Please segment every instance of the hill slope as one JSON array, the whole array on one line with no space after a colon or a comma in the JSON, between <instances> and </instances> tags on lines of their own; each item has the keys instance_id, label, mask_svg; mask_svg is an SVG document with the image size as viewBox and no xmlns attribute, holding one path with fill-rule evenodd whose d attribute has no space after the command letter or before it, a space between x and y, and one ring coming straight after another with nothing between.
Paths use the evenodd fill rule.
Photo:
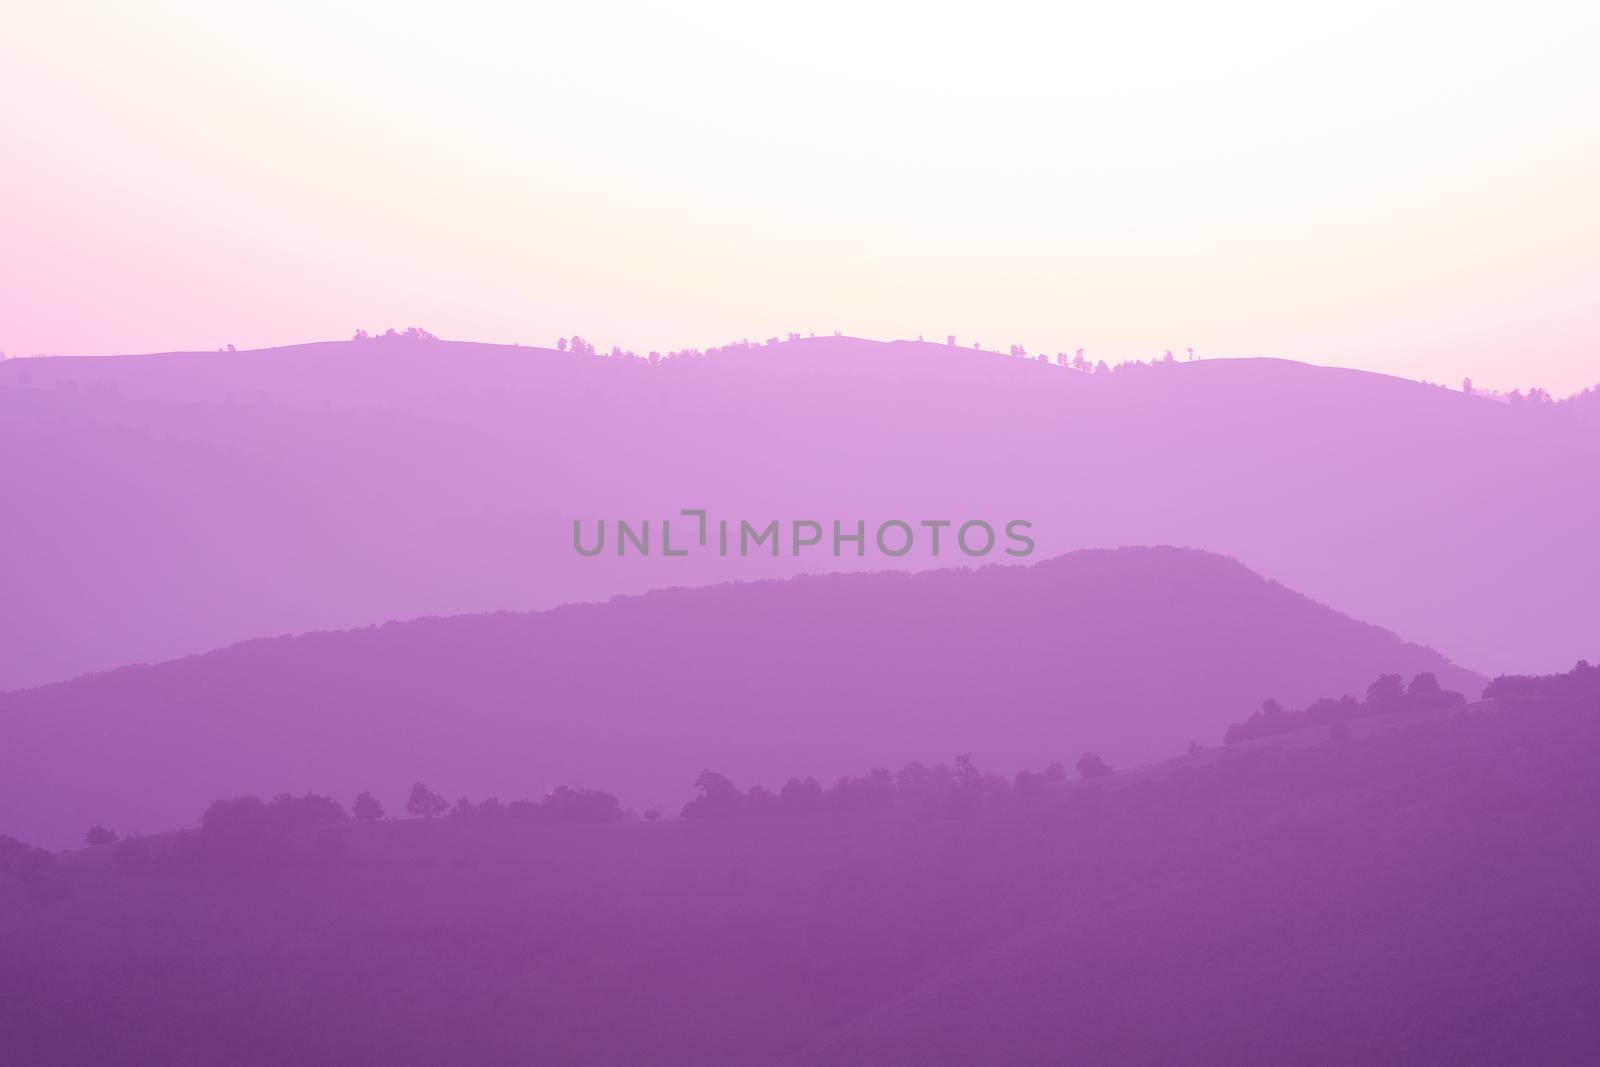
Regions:
<instances>
[{"instance_id":1,"label":"hill slope","mask_svg":"<svg viewBox=\"0 0 1600 1067\"><path fill-rule=\"evenodd\" d=\"M1193 739L1209 743L1268 695L1292 705L1363 689L1378 673L1435 671L1445 685L1475 695L1483 680L1374 626L1351 620L1219 556L1166 548L1083 551L1029 566L824 576L664 591L544 612L436 619L251 642L205 655L0 696L0 825L22 837L66 843L94 822L147 830L186 824L209 801L239 792L330 791L345 799L366 788L396 798L419 777L449 795L539 795L559 783L606 785L637 805L673 802L708 765L748 784L780 785L791 774L832 776L971 752L983 766L1034 767L1093 748L1115 763L1172 755Z\"/></svg>"},{"instance_id":2,"label":"hill slope","mask_svg":"<svg viewBox=\"0 0 1600 1067\"><path fill-rule=\"evenodd\" d=\"M1600 1043L1599 928L1592 920L1600 857L1591 846L1600 800L1600 717L1586 707L1461 712L1444 721L1341 743L1232 752L1211 766L1061 784L1026 808L956 820L899 808L835 815L576 825L441 820L334 826L315 857L171 877L118 873L113 846L64 858L65 899L34 902L0 874L0 1046L30 1064L530 1063L605 1064L1250 1064L1590 1064Z\"/></svg>"},{"instance_id":3,"label":"hill slope","mask_svg":"<svg viewBox=\"0 0 1600 1067\"><path fill-rule=\"evenodd\" d=\"M818 338L649 365L535 349L439 342L328 343L257 352L14 360L0 366L0 501L6 548L0 563L0 690L41 683L92 670L198 652L252 637L430 615L537 609L670 585L792 575L801 569L881 567L886 559L577 558L570 541L573 520L657 519L699 506L734 520L1032 519L1041 557L1081 547L1174 543L1225 553L1355 617L1375 619L1487 672L1565 667L1600 634L1600 601L1586 593L1600 581L1600 509L1580 487L1600 465L1600 429L1593 422L1375 375L1268 360L1203 361L1092 376L1016 358L932 345ZM893 566L946 566L918 551Z\"/></svg>"},{"instance_id":4,"label":"hill slope","mask_svg":"<svg viewBox=\"0 0 1600 1067\"><path fill-rule=\"evenodd\" d=\"M1041 907L1032 921L845 1026L791 1062L816 1067L942 1063L1295 1064L1579 1064L1592 1062L1600 1045L1600 987L1590 962L1600 946L1588 899L1600 884L1600 863L1582 841L1596 830L1593 803L1600 795L1600 705L1580 708L1505 711L1490 704L1438 722L1350 743L1256 752L1153 784L1102 806L1160 842L1186 836L1189 852L1153 877L1135 876L1106 892ZM1155 859L1120 854L1108 862L1125 873Z\"/></svg>"}]
</instances>

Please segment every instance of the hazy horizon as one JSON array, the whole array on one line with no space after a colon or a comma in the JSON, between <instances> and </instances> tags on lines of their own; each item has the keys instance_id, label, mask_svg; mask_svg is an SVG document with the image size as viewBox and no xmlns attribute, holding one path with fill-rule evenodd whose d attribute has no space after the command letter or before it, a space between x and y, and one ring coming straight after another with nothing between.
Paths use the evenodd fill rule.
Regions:
<instances>
[{"instance_id":1,"label":"hazy horizon","mask_svg":"<svg viewBox=\"0 0 1600 1067\"><path fill-rule=\"evenodd\" d=\"M421 325L442 336L537 344L572 332L630 349L702 347L776 332L941 338L1050 351L1086 349L1111 363L1194 347L1205 356L1273 355L1433 381L1568 394L1598 380L1600 221L1590 202L1600 179L1600 75L1588 56L1600 13L1577 6L1346 5L1313 21L1257 0L1206 7L1060 9L998 3L979 20L861 5L815 5L778 25L743 4L538 6L458 20L421 8L286 3L272 10L186 2L82 12L24 4L0 48L0 90L30 104L0 113L7 256L0 263L0 351L86 353L266 347L393 325Z\"/></svg>"},{"instance_id":2,"label":"hazy horizon","mask_svg":"<svg viewBox=\"0 0 1600 1067\"><path fill-rule=\"evenodd\" d=\"M1594 1064L1600 1061L1600 596L1600 109L1600 5L1354 1L1312 8L1263 0L953 7L836 0L786 7L719 0L453 5L318 0L19 3L0 43L0 493L0 1056L31 1067L519 1064L740 1066Z\"/></svg>"},{"instance_id":3,"label":"hazy horizon","mask_svg":"<svg viewBox=\"0 0 1600 1067\"><path fill-rule=\"evenodd\" d=\"M1030 520L1039 558L1075 548L1168 543L1218 551L1358 619L1381 624L1484 672L1551 670L1590 653L1596 607L1585 597L1595 508L1575 486L1596 460L1591 403L1513 405L1371 373L1260 359L1128 364L1106 374L940 344L882 343L830 336L682 354L658 362L404 337L266 351L0 363L0 452L18 456L0 483L15 508L8 530L20 568L0 623L0 689L45 682L111 666L197 652L246 638L441 614L535 609L668 585L869 566L919 569L939 563L928 555L655 559L581 556L573 550L573 522L668 516L699 506L736 521L944 519Z\"/></svg>"},{"instance_id":4,"label":"hazy horizon","mask_svg":"<svg viewBox=\"0 0 1600 1067\"><path fill-rule=\"evenodd\" d=\"M1476 394L1505 396L1521 387L1502 389L1469 378L1436 380L1389 370L1323 362L1270 353L1215 354L1191 353L1183 348L1165 348L1156 352L1111 356L1084 350L1083 355L1092 364L1103 361L1113 368L1123 363L1160 362L1169 352L1176 361L1272 360L1332 370L1354 370L1460 391L1470 381ZM256 346L227 345L214 347L68 352L4 352L5 359L83 358L88 359L117 358L216 352L222 355L322 345L350 340L350 334L333 337L309 337ZM958 339L952 347L944 336L868 337L841 332L825 335L844 341L863 341L875 344L903 344L920 343L1009 356L1008 346ZM686 345L676 349L658 345L642 350L626 349L628 354L642 357L651 352L700 351L730 344L760 344L773 337L784 338L794 331L774 330L739 338L726 337L701 345ZM566 335L540 340L504 340L469 337L438 337L442 341L458 344L555 351L570 338ZM1055 363L1062 357L1072 358L1078 350L1026 350L1025 357ZM1600 386L1600 363L1593 381L1564 392L1546 390L1554 400L1562 400ZM596 345L600 357L608 356L613 346L601 337L588 337L580 331L573 332ZM357 327L359 331L374 336L397 326ZM1529 383L1528 390L1544 388L1538 383Z\"/></svg>"}]
</instances>

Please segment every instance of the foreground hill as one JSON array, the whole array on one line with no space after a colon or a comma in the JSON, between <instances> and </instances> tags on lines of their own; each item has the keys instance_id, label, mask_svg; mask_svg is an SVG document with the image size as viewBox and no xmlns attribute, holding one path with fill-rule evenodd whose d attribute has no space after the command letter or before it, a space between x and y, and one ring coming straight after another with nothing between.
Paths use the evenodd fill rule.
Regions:
<instances>
[{"instance_id":1,"label":"foreground hill","mask_svg":"<svg viewBox=\"0 0 1600 1067\"><path fill-rule=\"evenodd\" d=\"M1568 675L1539 680L1544 701L1522 699L1502 678L1489 689L1502 697L1423 724L1407 711L1362 721L1363 741L1269 738L1205 766L1166 767L1126 776L1137 787L1079 810L1166 842L1184 836L1185 857L1168 867L1133 844L1108 865L1160 873L1039 909L1038 917L899 997L889 999L792 1061L821 1067L972 1062L1040 1063L1389 1064L1586 1064L1600 1055L1600 984L1590 963L1600 945L1589 902L1600 887L1600 859L1582 842L1598 829L1594 805L1600 794L1600 671L1582 664Z\"/></svg>"},{"instance_id":2,"label":"foreground hill","mask_svg":"<svg viewBox=\"0 0 1600 1067\"><path fill-rule=\"evenodd\" d=\"M1038 766L1094 748L1114 763L1172 755L1194 740L1210 743L1269 695L1295 707L1320 696L1360 693L1379 672L1436 672L1444 686L1476 696L1483 680L1375 626L1354 621L1223 558L1189 549L1087 550L1029 566L824 576L664 591L544 612L436 619L251 642L205 655L0 696L0 825L22 836L65 844L94 822L131 830L183 825L208 801L231 792L332 791L344 799L369 788L394 798L416 778L447 794L539 795L557 783L609 785L630 805L668 804L708 765L747 784L780 784L791 774L837 775L972 752L984 766Z\"/></svg>"},{"instance_id":3,"label":"foreground hill","mask_svg":"<svg viewBox=\"0 0 1600 1067\"><path fill-rule=\"evenodd\" d=\"M1592 921L1600 858L1592 847L1600 801L1600 713L1590 672L1586 699L1565 706L1481 705L1429 722L1318 743L1249 742L1211 763L1045 785L1028 801L954 817L903 805L848 813L578 825L452 819L327 826L313 851L246 853L229 865L172 876L121 871L117 845L62 858L58 899L34 900L0 875L0 1049L30 1065L386 1063L754 1064L1590 1064L1600 1048L1600 927Z\"/></svg>"},{"instance_id":4,"label":"foreground hill","mask_svg":"<svg viewBox=\"0 0 1600 1067\"><path fill-rule=\"evenodd\" d=\"M1041 558L1079 547L1172 543L1219 551L1358 618L1375 619L1485 671L1564 667L1600 629L1598 510L1582 488L1600 463L1600 425L1572 407L1513 406L1379 375L1268 360L1202 361L1090 375L1025 359L933 345L816 338L650 364L537 349L408 340L318 344L256 352L14 360L0 365L0 502L6 548L0 566L0 690L59 680L87 671L199 652L248 638L427 615L538 609L671 585L793 575L802 570L948 566L920 550L902 558L800 557L578 558L571 545L573 520L656 520L696 507L733 520L1031 519Z\"/></svg>"}]
</instances>

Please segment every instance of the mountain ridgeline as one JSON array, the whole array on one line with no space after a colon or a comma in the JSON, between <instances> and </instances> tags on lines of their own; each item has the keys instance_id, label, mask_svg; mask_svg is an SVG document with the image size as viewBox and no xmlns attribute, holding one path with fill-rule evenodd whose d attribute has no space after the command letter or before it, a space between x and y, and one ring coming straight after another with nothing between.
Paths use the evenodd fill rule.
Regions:
<instances>
[{"instance_id":1,"label":"mountain ridgeline","mask_svg":"<svg viewBox=\"0 0 1600 1067\"><path fill-rule=\"evenodd\" d=\"M244 639L423 616L540 609L657 588L831 570L948 567L951 556L807 553L581 558L572 547L573 522L658 519L696 508L737 522L1030 521L1039 559L1083 547L1175 543L1224 554L1357 618L1374 620L1484 671L1558 669L1587 653L1600 628L1599 510L1584 487L1600 464L1600 431L1591 404L1512 404L1380 375L1261 359L1142 365L1096 374L970 348L832 337L789 340L649 363L588 353L438 341L420 335L249 352L12 360L0 365L0 496L7 545L0 568L0 690L57 681L80 673L205 651Z\"/></svg>"},{"instance_id":2,"label":"mountain ridgeline","mask_svg":"<svg viewBox=\"0 0 1600 1067\"><path fill-rule=\"evenodd\" d=\"M467 1063L927 1065L1100 1063L1228 1065L1589 1064L1600 1035L1600 926L1592 921L1600 855L1592 846L1600 804L1600 671L1583 663L1563 676L1496 678L1487 700L1420 721L1413 709L1370 714L1342 739L1320 728L1307 743L1226 745L1124 773L996 779L960 761L951 773L858 777L810 799L743 793L708 771L682 819L621 820L606 794L555 791L537 804L456 806L418 785L398 820L363 793L348 815L319 796L224 799L182 819L195 830L115 841L101 828L91 847L61 857L0 835L0 1050L29 1067L138 1064Z\"/></svg>"},{"instance_id":3,"label":"mountain ridgeline","mask_svg":"<svg viewBox=\"0 0 1600 1067\"><path fill-rule=\"evenodd\" d=\"M185 825L207 802L240 793L393 791L421 779L448 795L538 796L560 784L614 788L625 806L676 808L686 784L709 766L744 782L782 783L794 775L836 776L971 753L983 767L1036 767L1094 750L1116 766L1174 755L1196 740L1208 743L1267 695L1300 705L1326 693L1360 692L1379 673L1433 673L1445 687L1477 694L1483 679L1376 626L1350 619L1224 557L1183 548L1078 551L1034 564L819 576L675 589L534 613L442 618L252 641L208 654L0 695L0 827L41 843L68 844L96 822L134 832Z\"/></svg>"}]
</instances>

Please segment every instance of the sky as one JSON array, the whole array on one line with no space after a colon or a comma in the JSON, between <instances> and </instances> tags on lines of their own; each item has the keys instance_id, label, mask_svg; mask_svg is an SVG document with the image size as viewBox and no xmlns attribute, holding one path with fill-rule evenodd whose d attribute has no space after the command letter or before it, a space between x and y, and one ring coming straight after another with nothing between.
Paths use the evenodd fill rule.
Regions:
<instances>
[{"instance_id":1,"label":"sky","mask_svg":"<svg viewBox=\"0 0 1600 1067\"><path fill-rule=\"evenodd\" d=\"M415 325L452 338L542 345L577 332L602 347L669 350L802 331L1075 351L1114 362L1193 346L1203 356L1274 355L1437 381L1571 393L1600 379L1600 63L1600 5L1571 3L1118 4L640 3L13 3L0 54L0 349L12 355L260 347Z\"/></svg>"}]
</instances>

